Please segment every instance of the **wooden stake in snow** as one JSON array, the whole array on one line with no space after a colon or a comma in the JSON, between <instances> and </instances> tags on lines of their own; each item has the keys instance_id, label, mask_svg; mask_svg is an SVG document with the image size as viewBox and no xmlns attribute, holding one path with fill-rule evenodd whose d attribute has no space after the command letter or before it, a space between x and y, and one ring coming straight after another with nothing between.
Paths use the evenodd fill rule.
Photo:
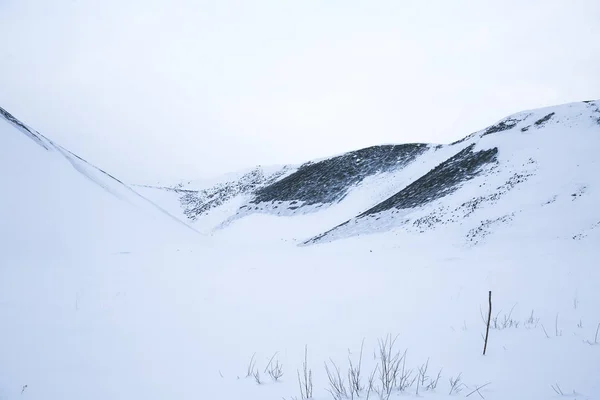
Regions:
<instances>
[{"instance_id":1,"label":"wooden stake in snow","mask_svg":"<svg viewBox=\"0 0 600 400\"><path fill-rule=\"evenodd\" d=\"M492 307L492 299L491 301L492 296L492 292L490 290L489 293L489 308L487 325L485 339L483 353L484 356L486 353L487 346L489 333L490 324Z\"/></svg>"}]
</instances>

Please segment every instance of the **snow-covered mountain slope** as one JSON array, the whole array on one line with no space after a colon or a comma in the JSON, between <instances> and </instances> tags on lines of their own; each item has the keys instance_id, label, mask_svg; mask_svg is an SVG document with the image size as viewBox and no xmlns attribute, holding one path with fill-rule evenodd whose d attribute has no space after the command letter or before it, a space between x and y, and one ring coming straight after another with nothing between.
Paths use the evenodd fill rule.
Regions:
<instances>
[{"instance_id":1,"label":"snow-covered mountain slope","mask_svg":"<svg viewBox=\"0 0 600 400\"><path fill-rule=\"evenodd\" d=\"M14 255L24 255L40 252L48 255L69 253L110 252L129 252L163 243L165 238L172 235L182 240L201 240L201 236L172 216L115 178L60 146L17 119L7 111L0 108L0 185L3 194L0 199L0 252L3 256Z\"/></svg>"},{"instance_id":2,"label":"snow-covered mountain slope","mask_svg":"<svg viewBox=\"0 0 600 400\"><path fill-rule=\"evenodd\" d=\"M502 231L506 233L512 230L524 234L571 237L579 241L600 225L600 212L594 205L600 203L600 137L600 111L598 102L590 101L540 109L513 115L469 137L463 143L470 144L464 150L445 161L391 197L338 226L312 239L306 243L321 242L360 234L386 231L395 228L421 233L451 225L458 235L471 243L477 243L493 232Z\"/></svg>"},{"instance_id":3,"label":"snow-covered mountain slope","mask_svg":"<svg viewBox=\"0 0 600 400\"><path fill-rule=\"evenodd\" d=\"M275 169L266 174L259 169L247 174L198 191L184 186L168 188L173 194L169 196L170 210L194 221L198 229L223 235L222 229L238 231L240 237L250 236L254 225L271 226L272 237L311 244L357 235L400 229L420 233L434 229L455 228L457 242L477 243L487 235L521 220L531 229L536 226L543 230L543 220L561 220L564 214L582 214L580 218L572 218L556 228L554 235L585 236L599 217L590 209L582 209L579 205L600 200L594 188L599 181L595 173L599 146L600 114L598 101L585 101L518 113L449 145L432 145L418 144L377 146L293 167ZM164 190L154 189L154 193L142 192L157 201ZM273 219L264 215L295 218ZM578 176L578 183L573 183L572 176ZM526 222L529 215L534 221Z\"/></svg>"},{"instance_id":4,"label":"snow-covered mountain slope","mask_svg":"<svg viewBox=\"0 0 600 400\"><path fill-rule=\"evenodd\" d=\"M211 237L198 237L126 187L5 114L0 124L0 177L3 190L0 202L0 400L162 400L166 399L257 400L303 399L302 379L306 370L312 400L366 398L373 400L482 398L492 400L600 399L599 231L597 220L597 102L529 112L505 120L454 145L426 147L408 163L382 171L375 167L359 181L345 176L331 188L314 186L314 193L333 202L314 204L287 199L254 203L260 189L282 182L303 167L290 167L270 181L271 170L226 178L202 195L223 199L192 222L199 227L212 216L216 225L231 221ZM190 181L172 190L136 188L177 212L185 190L200 193L204 184ZM352 221L318 240L323 245L296 245L348 220ZM487 354L482 355L490 290L493 294ZM292 180L280 193L306 194L303 180ZM477 228L479 223L517 209L513 217ZM318 177L326 185L340 176L323 167ZM469 241L474 226L479 246L459 246L455 243ZM357 377L358 393L350 392L351 376Z\"/></svg>"},{"instance_id":5,"label":"snow-covered mountain slope","mask_svg":"<svg viewBox=\"0 0 600 400\"><path fill-rule=\"evenodd\" d=\"M289 166L264 168L260 166L247 171L231 173L217 179L180 182L175 185L167 186L134 185L134 189L145 196L151 198L158 204L187 221L194 223L200 230L209 231L219 225L225 220L235 214L239 207L257 190L285 176L295 169Z\"/></svg>"},{"instance_id":6,"label":"snow-covered mountain slope","mask_svg":"<svg viewBox=\"0 0 600 400\"><path fill-rule=\"evenodd\" d=\"M431 167L460 148L453 149L449 152L439 147L420 144L385 145L368 148L320 160L311 161L299 166L289 166L264 168L260 167L241 173L225 175L222 179L205 184L187 182L167 187L134 186L137 190L185 219L193 221L195 228L208 232L221 229L249 216L266 215L304 217L314 214L319 214L319 222L311 232L338 223L384 199ZM328 210L326 217L321 211Z\"/></svg>"}]
</instances>

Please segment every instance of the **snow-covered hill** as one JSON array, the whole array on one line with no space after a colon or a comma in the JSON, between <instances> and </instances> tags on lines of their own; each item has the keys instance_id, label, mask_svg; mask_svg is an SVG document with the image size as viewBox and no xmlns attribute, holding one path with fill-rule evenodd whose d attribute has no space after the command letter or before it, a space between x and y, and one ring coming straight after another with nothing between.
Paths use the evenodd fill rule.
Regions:
<instances>
[{"instance_id":1,"label":"snow-covered hill","mask_svg":"<svg viewBox=\"0 0 600 400\"><path fill-rule=\"evenodd\" d=\"M598 102L586 102L517 114L451 145L419 145L379 146L297 166L259 168L212 182L182 182L171 187L134 187L145 197L56 144L2 110L0 130L0 400L210 399L215 400L369 399L373 400L482 398L490 400L600 399L600 304L598 164L600 126ZM490 290L493 294L487 354L482 356ZM167 210L198 229L214 233L203 237L161 210Z\"/></svg>"},{"instance_id":2,"label":"snow-covered hill","mask_svg":"<svg viewBox=\"0 0 600 400\"><path fill-rule=\"evenodd\" d=\"M455 229L455 241L476 244L493 232L502 231L522 222L529 232L558 236L564 235L581 239L592 233L600 223L600 216L591 205L600 201L598 192L597 157L600 152L600 104L594 100L517 113L449 145L405 144L372 147L293 167L272 168L266 173L260 167L238 177L229 176L214 186L206 185L200 191L185 184L142 192L186 219L192 220L198 229L219 234L225 228L238 230L241 236L249 236L257 219L262 226L272 226L272 237L308 244L324 242L351 236L399 229L419 233L436 229ZM293 217L280 219L265 218L265 216ZM553 220L551 231L545 221ZM240 221L250 217L252 222ZM165 189L172 193L165 197Z\"/></svg>"},{"instance_id":3,"label":"snow-covered hill","mask_svg":"<svg viewBox=\"0 0 600 400\"><path fill-rule=\"evenodd\" d=\"M0 108L0 185L3 194L0 198L0 254L20 256L41 253L48 256L67 253L89 254L93 252L129 252L165 243L165 239L172 236L182 240L202 240L200 235L114 177L90 164L21 122L7 111Z\"/></svg>"},{"instance_id":4,"label":"snow-covered hill","mask_svg":"<svg viewBox=\"0 0 600 400\"><path fill-rule=\"evenodd\" d=\"M321 242L366 233L380 232L398 228L418 233L450 226L470 243L476 244L490 234L501 231L506 234L513 230L520 235L542 235L550 237L567 237L580 240L591 234L600 237L596 229L600 224L600 211L593 205L600 203L600 158L600 110L597 102L582 102L515 114L469 137L461 143L468 146L389 198L330 230L311 239L307 243Z\"/></svg>"}]
</instances>

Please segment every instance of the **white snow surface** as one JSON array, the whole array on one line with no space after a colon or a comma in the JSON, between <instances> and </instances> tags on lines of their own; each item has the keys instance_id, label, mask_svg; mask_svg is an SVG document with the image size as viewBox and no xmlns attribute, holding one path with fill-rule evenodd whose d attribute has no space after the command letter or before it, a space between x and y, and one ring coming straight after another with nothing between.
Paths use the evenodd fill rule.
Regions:
<instances>
[{"instance_id":1,"label":"white snow surface","mask_svg":"<svg viewBox=\"0 0 600 400\"><path fill-rule=\"evenodd\" d=\"M183 242L201 240L202 236L119 181L52 142L31 128L26 129L11 123L0 116L0 186L4 190L0 200L0 252L6 257L38 254L47 256L82 253L129 252L143 248L150 248L165 242L165 238L174 235L180 238Z\"/></svg>"},{"instance_id":2,"label":"white snow surface","mask_svg":"<svg viewBox=\"0 0 600 400\"><path fill-rule=\"evenodd\" d=\"M487 400L600 399L600 335L594 339L600 322L600 215L598 209L598 140L600 133L588 103L535 111L515 129L478 138L478 148L499 147L499 165L447 197L421 208L356 222L356 231L336 232L335 241L302 247L296 245L375 204L435 166L436 160L420 165L418 160L397 174L371 177L335 206L303 215L281 216L265 213L250 214L205 238L174 220L125 186L40 136L50 150L43 149L13 125L0 120L2 196L0 202L0 399L78 400L83 399L212 399L235 400L301 399L298 378L306 347L316 400L331 398L324 362L335 362L347 387L348 357L357 365L363 340L361 398L366 399L369 375L375 370L373 386L380 389L377 349L379 339L395 338L395 350L406 355L405 369L417 377L419 368L428 362L425 386L442 373L435 391L413 383L403 391L392 390L389 399L418 398L483 398ZM516 170L531 174L527 180L482 205L469 215L455 211L464 201L494 193ZM395 221L434 214L450 222L425 229ZM474 243L467 234L484 221L511 214L510 218L481 228L490 231ZM482 355L489 290L493 294L492 322L486 356ZM270 359L281 364L284 375L276 382L265 371ZM519 129L553 111L557 114L542 128ZM449 380L461 375L460 393L451 392ZM252 358L261 383L246 374ZM429 151L421 157L442 157L440 151L460 151L456 149ZM371 391L369 399L379 399L381 395Z\"/></svg>"}]
</instances>

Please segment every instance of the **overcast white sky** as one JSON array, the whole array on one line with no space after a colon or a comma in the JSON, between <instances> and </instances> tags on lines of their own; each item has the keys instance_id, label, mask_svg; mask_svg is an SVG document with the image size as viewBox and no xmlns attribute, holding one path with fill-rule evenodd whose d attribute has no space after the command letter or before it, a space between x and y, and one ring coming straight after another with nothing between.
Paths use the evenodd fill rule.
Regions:
<instances>
[{"instance_id":1,"label":"overcast white sky","mask_svg":"<svg viewBox=\"0 0 600 400\"><path fill-rule=\"evenodd\" d=\"M293 0L100 0L0 0L0 105L47 136L95 164L130 182L166 182L186 178L201 178L254 165L295 163L376 144L411 142L451 142L516 111L572 101L600 98L600 0L499 0L493 1L429 0Z\"/></svg>"}]
</instances>

